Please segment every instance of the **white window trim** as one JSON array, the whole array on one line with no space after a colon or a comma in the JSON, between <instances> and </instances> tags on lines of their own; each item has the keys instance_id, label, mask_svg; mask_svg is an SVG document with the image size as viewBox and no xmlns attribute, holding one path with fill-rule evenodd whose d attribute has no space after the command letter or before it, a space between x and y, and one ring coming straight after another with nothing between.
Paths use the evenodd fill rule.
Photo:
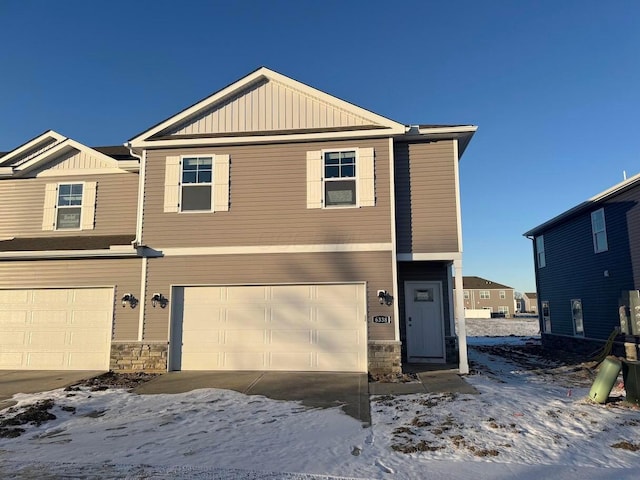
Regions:
<instances>
[{"instance_id":1,"label":"white window trim","mask_svg":"<svg viewBox=\"0 0 640 480\"><path fill-rule=\"evenodd\" d=\"M594 250L594 253L600 253L608 251L608 243L605 214L604 209L605 208L601 208L591 213L591 222L592 238ZM601 213L602 217L602 222L603 226L602 230L596 231L595 226L594 218ZM604 247L598 250L597 238L597 234L604 233Z\"/></svg>"},{"instance_id":2,"label":"white window trim","mask_svg":"<svg viewBox=\"0 0 640 480\"><path fill-rule=\"evenodd\" d=\"M190 155L180 155L180 168L178 190L178 213L183 214L187 214L210 213L214 211L214 185L215 181L214 177L215 167L215 154L204 154L202 155L196 154ZM182 200L184 184L183 185L184 161L185 158L211 158L211 182L203 183L187 184L191 186L211 186L211 197L209 209L195 210L183 210L183 205Z\"/></svg>"},{"instance_id":3,"label":"white window trim","mask_svg":"<svg viewBox=\"0 0 640 480\"><path fill-rule=\"evenodd\" d=\"M570 299L572 323L573 325L574 336L583 337L585 336L584 325L584 311L582 301L581 299ZM573 308L574 302L580 302L580 308L582 319L581 318L582 324L582 331L579 332L577 328L576 319L573 312Z\"/></svg>"},{"instance_id":4,"label":"white window trim","mask_svg":"<svg viewBox=\"0 0 640 480\"><path fill-rule=\"evenodd\" d=\"M536 245L535 249L536 253L536 263L539 268L544 268L546 265L546 253L545 248L544 235L541 235L535 238Z\"/></svg>"},{"instance_id":5,"label":"white window trim","mask_svg":"<svg viewBox=\"0 0 640 480\"><path fill-rule=\"evenodd\" d=\"M479 298L482 300L490 300L491 298L490 290L480 290L479 293ZM486 293L486 297L482 295Z\"/></svg>"},{"instance_id":6,"label":"white window trim","mask_svg":"<svg viewBox=\"0 0 640 480\"><path fill-rule=\"evenodd\" d=\"M546 300L541 301L541 310L540 315L542 319L542 326L544 333L548 333L552 331L551 317L550 310L550 302ZM545 305L548 315L544 317Z\"/></svg>"},{"instance_id":7,"label":"white window trim","mask_svg":"<svg viewBox=\"0 0 640 480\"><path fill-rule=\"evenodd\" d=\"M506 299L506 291L502 290L500 290L499 293L499 299Z\"/></svg>"},{"instance_id":8,"label":"white window trim","mask_svg":"<svg viewBox=\"0 0 640 480\"><path fill-rule=\"evenodd\" d=\"M322 178L321 182L322 188L322 208L326 209L360 208L360 190L359 185L360 175L359 160L360 156L359 147L352 148L344 147L346 148L322 149L321 151L322 173ZM325 157L326 153L332 153L349 152L354 150L355 154L355 176L342 178L328 179L325 178ZM325 197L326 193L325 185L327 181L331 182L334 181L345 180L349 180L353 179L355 183L355 203L351 205L335 205L327 206Z\"/></svg>"},{"instance_id":9,"label":"white window trim","mask_svg":"<svg viewBox=\"0 0 640 480\"><path fill-rule=\"evenodd\" d=\"M67 232L82 231L86 213L85 212L85 202L86 182L82 181L78 182L70 182L67 181L63 182L58 182L56 185L55 206L54 217L53 230L60 232ZM59 193L61 185L82 185L82 190L80 210L79 228L66 228L62 229L58 228L58 213L60 210L60 206L58 205L59 199ZM78 206L74 206L73 208L78 208Z\"/></svg>"}]
</instances>

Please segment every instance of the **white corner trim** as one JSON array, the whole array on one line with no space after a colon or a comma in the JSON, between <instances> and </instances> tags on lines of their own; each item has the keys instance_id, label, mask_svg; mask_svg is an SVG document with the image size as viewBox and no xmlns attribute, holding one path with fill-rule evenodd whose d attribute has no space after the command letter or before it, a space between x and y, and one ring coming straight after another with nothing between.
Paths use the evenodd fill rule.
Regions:
<instances>
[{"instance_id":1,"label":"white corner trim","mask_svg":"<svg viewBox=\"0 0 640 480\"><path fill-rule=\"evenodd\" d=\"M396 256L398 261L453 261L462 259L462 252L439 252L437 253L398 253Z\"/></svg>"},{"instance_id":2,"label":"white corner trim","mask_svg":"<svg viewBox=\"0 0 640 480\"><path fill-rule=\"evenodd\" d=\"M458 249L461 253L463 251L462 228L461 205L460 183L459 172L458 139L453 139L454 157L454 163L455 185L456 207L457 234L458 236Z\"/></svg>"},{"instance_id":3,"label":"white corner trim","mask_svg":"<svg viewBox=\"0 0 640 480\"><path fill-rule=\"evenodd\" d=\"M141 276L140 296L139 303L139 319L137 341L143 341L144 330L144 326L146 303L145 299L146 299L147 270L148 257L142 257Z\"/></svg>"},{"instance_id":4,"label":"white corner trim","mask_svg":"<svg viewBox=\"0 0 640 480\"><path fill-rule=\"evenodd\" d=\"M390 219L392 254L392 278L394 293L397 300L393 302L394 326L394 337L396 341L400 341L400 321L398 296L399 286L397 258L397 242L396 219L395 178L395 167L394 144L393 138L390 137L388 141L389 155L390 194Z\"/></svg>"},{"instance_id":5,"label":"white corner trim","mask_svg":"<svg viewBox=\"0 0 640 480\"><path fill-rule=\"evenodd\" d=\"M320 244L298 245L231 246L227 247L180 247L156 248L166 256L187 256L210 255L231 255L254 254L309 253L321 253L326 252L330 253L347 252L392 251L392 243L383 243L357 244Z\"/></svg>"}]
</instances>

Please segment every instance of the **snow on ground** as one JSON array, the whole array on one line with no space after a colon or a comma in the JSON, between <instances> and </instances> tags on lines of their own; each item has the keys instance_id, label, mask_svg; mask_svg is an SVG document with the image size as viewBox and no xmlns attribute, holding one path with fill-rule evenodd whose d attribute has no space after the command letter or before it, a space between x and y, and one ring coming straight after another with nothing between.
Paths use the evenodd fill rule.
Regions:
<instances>
[{"instance_id":1,"label":"snow on ground","mask_svg":"<svg viewBox=\"0 0 640 480\"><path fill-rule=\"evenodd\" d=\"M23 425L24 433L16 438L0 438L0 478L35 479L75 478L92 479L242 479L327 480L337 478L404 479L532 479L551 478L570 480L592 477L603 479L637 479L640 462L640 411L617 401L598 406L585 399L594 375L584 365L564 364L535 356L539 349L537 321L501 319L468 321L469 340L472 375L465 378L480 391L480 395L427 394L371 397L372 427L366 428L337 408L324 410L307 408L295 402L286 402L224 390L204 389L183 394L141 396L114 389L92 392L87 386L74 391L61 390L13 397L18 403L13 412L0 411L0 423L38 401L53 399L52 419L38 425ZM521 331L522 337L495 337ZM613 394L622 395L620 387Z\"/></svg>"}]
</instances>

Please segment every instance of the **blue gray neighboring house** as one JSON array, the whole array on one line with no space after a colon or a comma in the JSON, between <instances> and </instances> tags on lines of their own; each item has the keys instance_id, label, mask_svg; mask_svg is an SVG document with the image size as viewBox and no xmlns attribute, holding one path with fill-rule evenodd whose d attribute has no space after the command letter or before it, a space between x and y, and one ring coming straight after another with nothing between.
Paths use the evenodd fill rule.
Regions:
<instances>
[{"instance_id":1,"label":"blue gray neighboring house","mask_svg":"<svg viewBox=\"0 0 640 480\"><path fill-rule=\"evenodd\" d=\"M637 359L640 339L640 173L616 185L523 234L532 240L542 341L545 347L593 352L602 347L609 337L615 338L614 352L631 360Z\"/></svg>"}]
</instances>

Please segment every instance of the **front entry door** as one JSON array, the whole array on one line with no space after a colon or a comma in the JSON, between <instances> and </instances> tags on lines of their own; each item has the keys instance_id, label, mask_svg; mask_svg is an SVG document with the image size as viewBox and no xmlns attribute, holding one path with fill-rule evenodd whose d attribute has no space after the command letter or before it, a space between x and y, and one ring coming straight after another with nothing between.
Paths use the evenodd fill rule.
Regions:
<instances>
[{"instance_id":1,"label":"front entry door","mask_svg":"<svg viewBox=\"0 0 640 480\"><path fill-rule=\"evenodd\" d=\"M442 288L441 282L412 282L405 282L405 311L407 354L409 363L445 363L444 323Z\"/></svg>"}]
</instances>

